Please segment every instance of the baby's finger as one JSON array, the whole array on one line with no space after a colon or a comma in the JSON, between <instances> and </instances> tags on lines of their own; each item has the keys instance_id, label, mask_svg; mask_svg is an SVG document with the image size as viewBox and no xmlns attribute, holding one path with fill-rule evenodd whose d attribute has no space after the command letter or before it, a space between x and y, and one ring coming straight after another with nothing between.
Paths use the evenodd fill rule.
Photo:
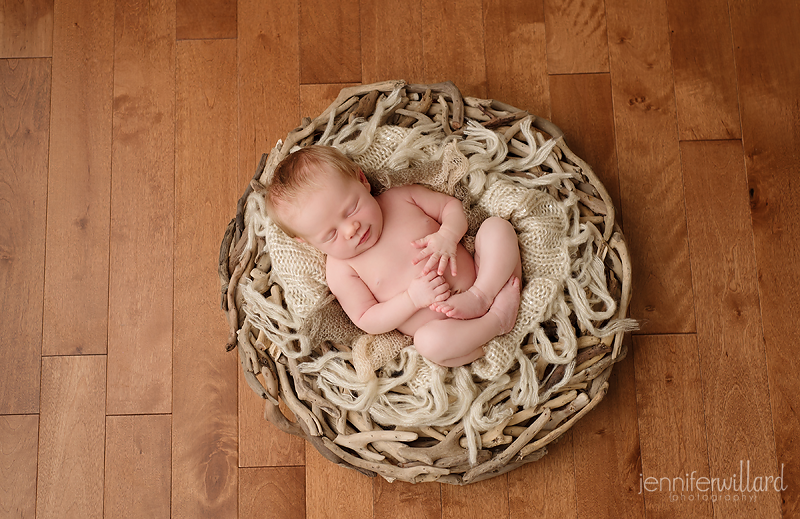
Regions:
<instances>
[{"instance_id":1,"label":"baby's finger","mask_svg":"<svg viewBox=\"0 0 800 519\"><path fill-rule=\"evenodd\" d=\"M424 271L434 271L435 268L439 260L439 256L436 252L430 256L430 257L427 263L424 268ZM441 273L437 274L441 275Z\"/></svg>"},{"instance_id":2,"label":"baby's finger","mask_svg":"<svg viewBox=\"0 0 800 519\"><path fill-rule=\"evenodd\" d=\"M457 274L456 257L454 256L450 258L450 265L451 273L453 277L457 276Z\"/></svg>"},{"instance_id":3,"label":"baby's finger","mask_svg":"<svg viewBox=\"0 0 800 519\"><path fill-rule=\"evenodd\" d=\"M449 290L444 293L437 296L435 299L436 302L440 302L449 299L450 295L450 294Z\"/></svg>"},{"instance_id":4,"label":"baby's finger","mask_svg":"<svg viewBox=\"0 0 800 519\"><path fill-rule=\"evenodd\" d=\"M449 256L444 255L440 257L438 267L438 271L439 275L443 275L445 273L448 261L450 260Z\"/></svg>"},{"instance_id":5,"label":"baby's finger","mask_svg":"<svg viewBox=\"0 0 800 519\"><path fill-rule=\"evenodd\" d=\"M412 259L412 263L415 265L418 264L430 255L431 254L425 251L427 250L422 250L417 256Z\"/></svg>"},{"instance_id":6,"label":"baby's finger","mask_svg":"<svg viewBox=\"0 0 800 519\"><path fill-rule=\"evenodd\" d=\"M411 244L416 248L425 248L427 245L427 240L426 238L422 238L411 242L413 243Z\"/></svg>"},{"instance_id":7,"label":"baby's finger","mask_svg":"<svg viewBox=\"0 0 800 519\"><path fill-rule=\"evenodd\" d=\"M424 272L423 275L424 279L430 282L432 282L439 276L435 273L437 272L429 271L431 272Z\"/></svg>"}]
</instances>

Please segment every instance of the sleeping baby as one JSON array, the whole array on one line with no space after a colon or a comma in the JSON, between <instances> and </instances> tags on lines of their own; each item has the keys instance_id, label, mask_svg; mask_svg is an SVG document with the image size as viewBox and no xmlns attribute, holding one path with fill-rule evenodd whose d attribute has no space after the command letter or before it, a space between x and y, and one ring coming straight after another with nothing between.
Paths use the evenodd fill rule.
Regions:
<instances>
[{"instance_id":1,"label":"sleeping baby","mask_svg":"<svg viewBox=\"0 0 800 519\"><path fill-rule=\"evenodd\" d=\"M415 184L392 188L374 198L370 192L370 185L360 167L335 148L311 145L287 156L277 167L267 191L267 211L272 220L291 237L316 248L326 255L326 281L347 315L362 330L372 335L396 330L413 337L416 350L426 358L442 366L453 367L470 363L484 354L483 345L496 336L509 332L515 324L520 299L521 265L517 236L511 224L502 218L492 217L483 222L476 235L474 259L460 242L468 226L461 202L455 198Z\"/></svg>"}]
</instances>

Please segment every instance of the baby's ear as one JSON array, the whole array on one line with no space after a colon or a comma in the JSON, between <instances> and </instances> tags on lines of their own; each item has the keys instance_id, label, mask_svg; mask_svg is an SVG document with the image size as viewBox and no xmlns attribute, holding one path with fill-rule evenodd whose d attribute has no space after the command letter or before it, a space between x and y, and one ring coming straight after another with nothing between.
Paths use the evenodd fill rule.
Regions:
<instances>
[{"instance_id":1,"label":"baby's ear","mask_svg":"<svg viewBox=\"0 0 800 519\"><path fill-rule=\"evenodd\" d=\"M360 182L369 190L371 189L370 184L366 176L361 168L359 168L358 174Z\"/></svg>"}]
</instances>

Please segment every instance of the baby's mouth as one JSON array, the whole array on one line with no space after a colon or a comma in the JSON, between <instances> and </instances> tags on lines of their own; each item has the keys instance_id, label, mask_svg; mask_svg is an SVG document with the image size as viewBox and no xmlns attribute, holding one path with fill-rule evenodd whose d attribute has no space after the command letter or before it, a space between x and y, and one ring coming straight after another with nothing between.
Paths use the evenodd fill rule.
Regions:
<instances>
[{"instance_id":1,"label":"baby's mouth","mask_svg":"<svg viewBox=\"0 0 800 519\"><path fill-rule=\"evenodd\" d=\"M370 233L370 229L368 228L362 236L358 244L359 246L366 242L369 237Z\"/></svg>"}]
</instances>

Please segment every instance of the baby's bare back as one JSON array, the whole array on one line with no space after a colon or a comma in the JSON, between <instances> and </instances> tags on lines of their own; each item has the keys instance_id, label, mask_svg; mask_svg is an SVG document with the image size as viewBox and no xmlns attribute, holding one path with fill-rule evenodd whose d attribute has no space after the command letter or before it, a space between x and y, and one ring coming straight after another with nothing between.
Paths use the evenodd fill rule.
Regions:
<instances>
[{"instance_id":1,"label":"baby's bare back","mask_svg":"<svg viewBox=\"0 0 800 519\"><path fill-rule=\"evenodd\" d=\"M419 276L425 265L424 261L414 265L413 260L420 252L412 243L439 230L441 224L423 212L421 208L414 203L404 188L393 188L375 198L383 211L383 229L379 240L372 248L347 261L366 285L379 303L386 301L407 289L413 279ZM451 293L466 291L475 282L476 274L473 258L459 242L457 252L457 276L451 276L449 265L444 276L451 288ZM412 317L412 321L442 318L442 314L424 308L421 315ZM406 327L402 326L397 328L406 333L414 333ZM423 318L428 312L430 319Z\"/></svg>"}]
</instances>

